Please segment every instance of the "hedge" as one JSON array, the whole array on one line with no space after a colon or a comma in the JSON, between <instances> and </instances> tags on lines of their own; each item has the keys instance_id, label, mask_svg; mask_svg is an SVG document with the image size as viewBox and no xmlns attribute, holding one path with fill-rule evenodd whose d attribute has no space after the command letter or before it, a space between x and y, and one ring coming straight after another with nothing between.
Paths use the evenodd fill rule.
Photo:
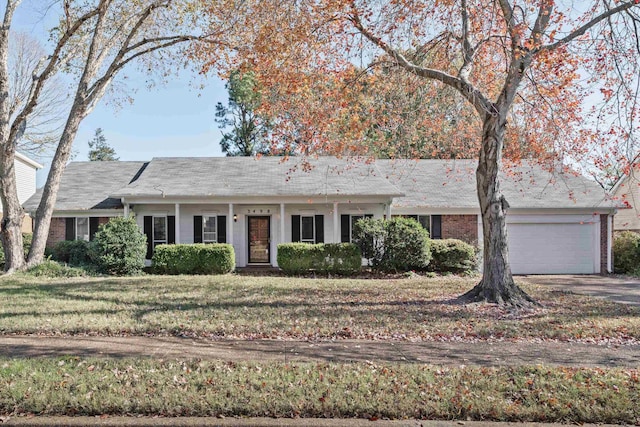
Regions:
<instances>
[{"instance_id":1,"label":"hedge","mask_svg":"<svg viewBox=\"0 0 640 427\"><path fill-rule=\"evenodd\" d=\"M624 231L615 234L613 245L614 271L615 273L638 274L640 273L640 234L629 231Z\"/></svg>"},{"instance_id":2,"label":"hedge","mask_svg":"<svg viewBox=\"0 0 640 427\"><path fill-rule=\"evenodd\" d=\"M142 273L146 252L146 236L142 234L134 218L115 217L105 224L100 226L89 246L89 255L95 266L100 272L115 275L133 275Z\"/></svg>"},{"instance_id":3,"label":"hedge","mask_svg":"<svg viewBox=\"0 0 640 427\"><path fill-rule=\"evenodd\" d=\"M457 239L437 239L431 241L431 252L432 258L428 269L438 272L446 272L461 273L475 270L477 267L477 261L475 249L472 245Z\"/></svg>"},{"instance_id":4,"label":"hedge","mask_svg":"<svg viewBox=\"0 0 640 427\"><path fill-rule=\"evenodd\" d=\"M160 274L225 274L234 271L235 267L235 253L232 245L228 244L223 244L215 243L213 244L183 244L161 245L156 246L152 260L153 271Z\"/></svg>"},{"instance_id":5,"label":"hedge","mask_svg":"<svg viewBox=\"0 0 640 427\"><path fill-rule=\"evenodd\" d=\"M278 265L285 274L301 274L311 271L323 273L342 274L352 274L360 271L362 263L361 253L359 249L356 245L349 243L334 243L318 244L296 243L284 243L277 246L278 253L277 258Z\"/></svg>"},{"instance_id":6,"label":"hedge","mask_svg":"<svg viewBox=\"0 0 640 427\"><path fill-rule=\"evenodd\" d=\"M83 240L65 240L57 243L51 248L50 253L53 260L73 266L81 266L89 264L91 262L89 256L89 243Z\"/></svg>"},{"instance_id":7,"label":"hedge","mask_svg":"<svg viewBox=\"0 0 640 427\"><path fill-rule=\"evenodd\" d=\"M431 255L429 248L429 233L414 219L397 217L389 220L367 218L356 221L354 229L354 241L360 248L364 256L375 270L393 272L426 269L430 261Z\"/></svg>"}]
</instances>

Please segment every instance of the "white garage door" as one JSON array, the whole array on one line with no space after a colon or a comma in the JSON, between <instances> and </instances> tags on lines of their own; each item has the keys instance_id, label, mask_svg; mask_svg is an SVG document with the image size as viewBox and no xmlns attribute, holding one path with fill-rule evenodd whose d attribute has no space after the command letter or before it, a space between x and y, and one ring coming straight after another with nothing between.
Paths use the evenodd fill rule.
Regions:
<instances>
[{"instance_id":1,"label":"white garage door","mask_svg":"<svg viewBox=\"0 0 640 427\"><path fill-rule=\"evenodd\" d=\"M514 274L592 274L597 272L595 267L599 249L596 236L597 224L588 223L553 223L547 224L535 223L508 223L508 231L509 251L511 267Z\"/></svg>"}]
</instances>

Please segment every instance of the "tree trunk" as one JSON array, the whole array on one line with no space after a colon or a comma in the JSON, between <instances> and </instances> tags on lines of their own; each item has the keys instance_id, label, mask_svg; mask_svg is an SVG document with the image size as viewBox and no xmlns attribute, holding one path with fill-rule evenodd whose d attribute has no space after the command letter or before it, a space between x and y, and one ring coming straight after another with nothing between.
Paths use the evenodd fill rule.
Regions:
<instances>
[{"instance_id":1,"label":"tree trunk","mask_svg":"<svg viewBox=\"0 0 640 427\"><path fill-rule=\"evenodd\" d=\"M18 198L14 165L15 151L12 149L5 149L0 156L0 196L2 200L3 212L3 216L0 228L3 248L5 257L5 272L12 273L23 268L25 264L25 259L23 247L22 228L23 211Z\"/></svg>"},{"instance_id":2,"label":"tree trunk","mask_svg":"<svg viewBox=\"0 0 640 427\"><path fill-rule=\"evenodd\" d=\"M476 176L477 182L477 190L480 204L483 227L483 276L480 282L471 290L459 298L464 302L472 302L485 301L502 305L509 305L517 307L525 307L535 305L535 301L516 285L513 279L508 257L506 215L509 206L500 189L498 175L501 166L502 152L506 122L505 115L499 113L494 115L487 114L483 124L482 145Z\"/></svg>"},{"instance_id":3,"label":"tree trunk","mask_svg":"<svg viewBox=\"0 0 640 427\"><path fill-rule=\"evenodd\" d=\"M38 208L36 212L34 229L32 243L27 260L26 266L29 268L40 264L44 259L44 253L49 232L51 218L52 216L62 175L70 157L72 145L76 135L79 126L86 113L86 105L81 97L77 97L68 119L56 150Z\"/></svg>"}]
</instances>

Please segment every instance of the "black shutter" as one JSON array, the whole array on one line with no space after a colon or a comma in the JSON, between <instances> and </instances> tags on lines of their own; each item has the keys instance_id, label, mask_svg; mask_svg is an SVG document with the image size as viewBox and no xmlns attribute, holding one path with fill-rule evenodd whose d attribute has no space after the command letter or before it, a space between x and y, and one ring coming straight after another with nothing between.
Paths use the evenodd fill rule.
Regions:
<instances>
[{"instance_id":1,"label":"black shutter","mask_svg":"<svg viewBox=\"0 0 640 427\"><path fill-rule=\"evenodd\" d=\"M194 216L194 235L193 237L194 243L202 243L203 239L203 217L201 216Z\"/></svg>"},{"instance_id":2,"label":"black shutter","mask_svg":"<svg viewBox=\"0 0 640 427\"><path fill-rule=\"evenodd\" d=\"M226 235L227 231L227 222L226 218L228 218L224 215L221 215L217 216L217 239L218 243L226 243L227 241Z\"/></svg>"},{"instance_id":3,"label":"black shutter","mask_svg":"<svg viewBox=\"0 0 640 427\"><path fill-rule=\"evenodd\" d=\"M441 219L441 215L431 215L431 238L434 239L441 239L442 237Z\"/></svg>"},{"instance_id":4,"label":"black shutter","mask_svg":"<svg viewBox=\"0 0 640 427\"><path fill-rule=\"evenodd\" d=\"M346 243L350 242L350 215L341 215L341 242Z\"/></svg>"},{"instance_id":5,"label":"black shutter","mask_svg":"<svg viewBox=\"0 0 640 427\"><path fill-rule=\"evenodd\" d=\"M301 216L299 215L292 215L291 218L291 241L294 242L300 242L301 240Z\"/></svg>"},{"instance_id":6,"label":"black shutter","mask_svg":"<svg viewBox=\"0 0 640 427\"><path fill-rule=\"evenodd\" d=\"M176 226L175 216L167 216L167 226L168 230L167 237L167 243L170 244L175 244Z\"/></svg>"},{"instance_id":7,"label":"black shutter","mask_svg":"<svg viewBox=\"0 0 640 427\"><path fill-rule=\"evenodd\" d=\"M151 259L153 254L153 216L144 216L144 233L147 238L147 248L146 259Z\"/></svg>"},{"instance_id":8,"label":"black shutter","mask_svg":"<svg viewBox=\"0 0 640 427\"><path fill-rule=\"evenodd\" d=\"M76 236L75 224L76 222L74 217L67 217L69 218L65 218L65 240L75 240Z\"/></svg>"},{"instance_id":9,"label":"black shutter","mask_svg":"<svg viewBox=\"0 0 640 427\"><path fill-rule=\"evenodd\" d=\"M99 218L97 217L91 217L89 218L90 238L91 242L94 238L95 233L98 231L99 225Z\"/></svg>"},{"instance_id":10,"label":"black shutter","mask_svg":"<svg viewBox=\"0 0 640 427\"><path fill-rule=\"evenodd\" d=\"M315 215L315 243L324 243L324 215Z\"/></svg>"}]
</instances>

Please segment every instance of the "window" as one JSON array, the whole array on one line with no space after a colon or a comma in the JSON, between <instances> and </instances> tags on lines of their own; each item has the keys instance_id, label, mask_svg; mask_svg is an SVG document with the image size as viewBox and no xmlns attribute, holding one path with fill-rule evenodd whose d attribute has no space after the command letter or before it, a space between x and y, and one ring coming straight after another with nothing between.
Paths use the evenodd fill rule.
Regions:
<instances>
[{"instance_id":1,"label":"window","mask_svg":"<svg viewBox=\"0 0 640 427\"><path fill-rule=\"evenodd\" d=\"M350 240L352 243L353 239L354 227L356 222L361 219L365 219L365 215L351 215L351 219L350 236Z\"/></svg>"},{"instance_id":2,"label":"window","mask_svg":"<svg viewBox=\"0 0 640 427\"><path fill-rule=\"evenodd\" d=\"M153 216L153 247L154 247L160 244L167 244L167 216Z\"/></svg>"},{"instance_id":3,"label":"window","mask_svg":"<svg viewBox=\"0 0 640 427\"><path fill-rule=\"evenodd\" d=\"M202 243L217 243L217 216L208 216L204 215L203 218L203 234Z\"/></svg>"},{"instance_id":4,"label":"window","mask_svg":"<svg viewBox=\"0 0 640 427\"><path fill-rule=\"evenodd\" d=\"M423 228L430 232L431 230L431 216L429 215L392 215L392 218L400 217L405 218L411 218L416 220L420 223Z\"/></svg>"},{"instance_id":5,"label":"window","mask_svg":"<svg viewBox=\"0 0 640 427\"><path fill-rule=\"evenodd\" d=\"M90 241L90 233L89 218L85 217L78 217L76 218L75 233L75 240L79 240Z\"/></svg>"},{"instance_id":6,"label":"window","mask_svg":"<svg viewBox=\"0 0 640 427\"><path fill-rule=\"evenodd\" d=\"M307 243L315 243L315 220L314 216L301 216L301 237L300 241Z\"/></svg>"}]
</instances>

